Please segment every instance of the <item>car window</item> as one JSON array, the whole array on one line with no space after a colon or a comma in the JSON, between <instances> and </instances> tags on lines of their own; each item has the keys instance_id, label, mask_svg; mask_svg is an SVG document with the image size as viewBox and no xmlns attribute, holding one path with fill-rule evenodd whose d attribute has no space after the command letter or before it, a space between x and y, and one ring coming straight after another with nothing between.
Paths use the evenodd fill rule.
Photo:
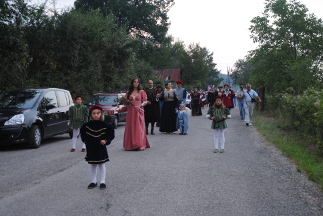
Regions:
<instances>
[{"instance_id":1,"label":"car window","mask_svg":"<svg viewBox=\"0 0 323 216\"><path fill-rule=\"evenodd\" d=\"M68 102L64 91L57 91L57 92L59 103L61 107L65 107L68 106Z\"/></svg>"},{"instance_id":2,"label":"car window","mask_svg":"<svg viewBox=\"0 0 323 216\"><path fill-rule=\"evenodd\" d=\"M50 91L46 93L42 99L42 108L45 108L47 104L51 104L55 106L56 108L57 106L57 100L56 96L55 91Z\"/></svg>"},{"instance_id":3,"label":"car window","mask_svg":"<svg viewBox=\"0 0 323 216\"><path fill-rule=\"evenodd\" d=\"M71 99L70 94L69 94L66 92L64 92L67 99L67 104L69 105L73 104L71 102Z\"/></svg>"},{"instance_id":4,"label":"car window","mask_svg":"<svg viewBox=\"0 0 323 216\"><path fill-rule=\"evenodd\" d=\"M116 105L117 103L116 98L117 100L117 95L94 95L91 99L91 103L95 104L104 105Z\"/></svg>"},{"instance_id":5,"label":"car window","mask_svg":"<svg viewBox=\"0 0 323 216\"><path fill-rule=\"evenodd\" d=\"M29 109L33 107L39 97L41 93L40 91L35 91L31 90L29 91L20 91L8 92L0 94L0 108L4 109L5 108L14 109L16 108Z\"/></svg>"}]
</instances>

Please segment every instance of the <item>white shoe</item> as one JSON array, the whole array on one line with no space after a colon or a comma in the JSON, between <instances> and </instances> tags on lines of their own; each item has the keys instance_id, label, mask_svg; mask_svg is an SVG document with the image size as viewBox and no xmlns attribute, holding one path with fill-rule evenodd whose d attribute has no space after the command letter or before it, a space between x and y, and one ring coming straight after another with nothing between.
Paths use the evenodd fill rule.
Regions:
<instances>
[{"instance_id":1,"label":"white shoe","mask_svg":"<svg viewBox=\"0 0 323 216\"><path fill-rule=\"evenodd\" d=\"M252 126L252 123L249 123L249 126Z\"/></svg>"}]
</instances>

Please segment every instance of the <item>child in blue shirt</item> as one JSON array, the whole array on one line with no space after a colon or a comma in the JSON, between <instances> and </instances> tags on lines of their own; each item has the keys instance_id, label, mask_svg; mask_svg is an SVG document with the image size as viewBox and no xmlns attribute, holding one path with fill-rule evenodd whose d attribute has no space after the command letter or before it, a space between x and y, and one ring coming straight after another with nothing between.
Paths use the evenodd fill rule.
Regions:
<instances>
[{"instance_id":1,"label":"child in blue shirt","mask_svg":"<svg viewBox=\"0 0 323 216\"><path fill-rule=\"evenodd\" d=\"M179 127L180 131L179 135L187 135L189 127L188 124L188 115L185 109L185 105L184 104L180 104L179 109L175 108L177 115L177 119L176 124L178 129Z\"/></svg>"}]
</instances>

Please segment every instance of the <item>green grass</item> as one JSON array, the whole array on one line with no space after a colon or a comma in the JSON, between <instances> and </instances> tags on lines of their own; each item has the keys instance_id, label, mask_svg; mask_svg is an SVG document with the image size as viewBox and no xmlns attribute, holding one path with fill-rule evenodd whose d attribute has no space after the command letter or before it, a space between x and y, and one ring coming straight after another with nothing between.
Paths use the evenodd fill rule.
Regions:
<instances>
[{"instance_id":1,"label":"green grass","mask_svg":"<svg viewBox=\"0 0 323 216\"><path fill-rule=\"evenodd\" d=\"M315 152L308 151L310 143L301 136L296 132L291 130L287 131L280 128L280 124L270 116L264 112L255 112L253 118L253 124L257 129L261 135L265 138L267 142L275 146L281 150L284 155L297 165L297 171L306 173L309 179L315 182L323 189L323 159L315 154Z\"/></svg>"}]
</instances>

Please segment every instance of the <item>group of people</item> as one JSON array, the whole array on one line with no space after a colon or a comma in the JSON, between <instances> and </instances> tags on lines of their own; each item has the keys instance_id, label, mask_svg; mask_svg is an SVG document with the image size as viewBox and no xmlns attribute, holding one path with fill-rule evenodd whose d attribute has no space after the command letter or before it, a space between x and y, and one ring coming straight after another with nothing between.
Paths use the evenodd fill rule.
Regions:
<instances>
[{"instance_id":1,"label":"group of people","mask_svg":"<svg viewBox=\"0 0 323 216\"><path fill-rule=\"evenodd\" d=\"M142 89L139 78L133 78L123 100L127 108L127 117L124 134L123 144L124 150L136 150L141 151L151 147L147 138L149 132L148 128L151 124L150 134L155 135L154 130L155 126L159 126L159 131L168 134L172 133L180 129L179 135L187 135L189 127L185 103L187 92L182 86L182 81L176 81L178 87L173 91L171 82L167 82L164 89L161 85L154 87L153 81L149 79L147 88ZM100 171L100 189L106 189L105 178L106 172L104 163L109 161L108 153L106 147L115 137L114 129L112 125L104 121L104 114L101 106L95 104L88 110L86 106L82 105L82 97L78 95L74 99L75 105L70 107L69 114L70 119L69 126L73 130L72 147L71 152L75 152L75 144L79 133L81 135L82 145L82 152L87 152L85 159L91 166L91 182L88 188L91 189L97 186L97 167ZM235 93L230 89L228 85L224 85L224 91L216 91L214 85L208 93L208 98L209 108L207 117L212 120L211 127L214 131L214 153L219 152L218 143L220 139L220 153L224 152L225 137L224 132L227 127L226 119L230 118L230 109L233 108L233 97L237 97L240 113L240 117L245 120L247 126L252 125L251 120L254 98L258 98L261 103L261 99L255 91L251 89L251 85L248 83L246 91L241 84L240 89ZM191 95L192 102L192 115L201 115L201 97L196 88Z\"/></svg>"}]
</instances>

